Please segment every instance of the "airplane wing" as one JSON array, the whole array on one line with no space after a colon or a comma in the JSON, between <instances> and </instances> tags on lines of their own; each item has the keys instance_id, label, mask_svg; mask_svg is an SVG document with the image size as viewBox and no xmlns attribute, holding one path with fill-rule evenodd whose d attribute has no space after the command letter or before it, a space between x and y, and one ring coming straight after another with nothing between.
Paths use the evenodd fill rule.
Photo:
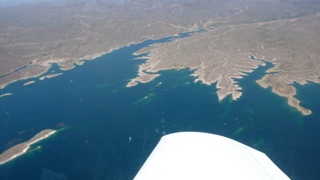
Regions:
<instances>
[{"instance_id":1,"label":"airplane wing","mask_svg":"<svg viewBox=\"0 0 320 180\"><path fill-rule=\"evenodd\" d=\"M228 138L218 135L195 132L181 132L167 135L162 137L160 141L135 177L134 180L216 180L220 180L224 179L229 180L241 179L246 180L258 180L262 179L271 180L287 180L290 178L284 173L263 153L243 144Z\"/></svg>"}]
</instances>

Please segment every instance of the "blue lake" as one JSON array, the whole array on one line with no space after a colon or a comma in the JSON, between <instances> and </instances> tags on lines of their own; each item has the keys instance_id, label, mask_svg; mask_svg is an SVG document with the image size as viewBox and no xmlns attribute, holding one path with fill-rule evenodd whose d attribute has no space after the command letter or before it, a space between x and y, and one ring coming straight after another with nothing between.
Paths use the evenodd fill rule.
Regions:
<instances>
[{"instance_id":1,"label":"blue lake","mask_svg":"<svg viewBox=\"0 0 320 180\"><path fill-rule=\"evenodd\" d=\"M23 86L26 81L17 82L0 91L0 95L11 91L14 95L0 98L0 152L11 145L25 141L44 129L60 129L55 135L33 146L30 152L0 167L0 179L45 179L44 177L55 177L73 179L132 179L157 143L164 134L182 131L198 131L218 134L232 138L266 153L291 179L320 179L320 157L318 153L320 149L320 110L318 101L320 97L319 84L314 84L304 86L296 85L302 105L313 110L312 116L304 116L296 110L287 104L287 100L272 93L270 89L264 89L254 82L264 76L266 70L271 67L271 63L259 68L249 75L238 81L243 90L243 94L239 100L233 102L229 96L219 103L217 96L215 85L209 86L194 82L194 77L190 77L191 71L187 69L162 71L160 77L149 83L130 88L125 87L130 80L136 76L138 65L144 62L143 60L133 60L133 52L155 42L147 41L140 44L125 47L65 72L60 76L42 81L36 80L35 84ZM58 67L54 66L50 71L59 72ZM156 42L169 41L169 37Z\"/></svg>"}]
</instances>

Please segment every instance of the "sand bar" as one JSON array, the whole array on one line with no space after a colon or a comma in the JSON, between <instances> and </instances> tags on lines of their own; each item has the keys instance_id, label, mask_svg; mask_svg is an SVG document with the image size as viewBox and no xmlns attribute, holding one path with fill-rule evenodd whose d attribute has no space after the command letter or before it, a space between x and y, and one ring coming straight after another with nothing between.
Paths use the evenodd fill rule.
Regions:
<instances>
[{"instance_id":1,"label":"sand bar","mask_svg":"<svg viewBox=\"0 0 320 180\"><path fill-rule=\"evenodd\" d=\"M35 81L29 81L25 83L24 82L24 86L25 86L35 83Z\"/></svg>"},{"instance_id":2,"label":"sand bar","mask_svg":"<svg viewBox=\"0 0 320 180\"><path fill-rule=\"evenodd\" d=\"M0 95L0 98L3 97L12 95L12 93L7 93Z\"/></svg>"}]
</instances>

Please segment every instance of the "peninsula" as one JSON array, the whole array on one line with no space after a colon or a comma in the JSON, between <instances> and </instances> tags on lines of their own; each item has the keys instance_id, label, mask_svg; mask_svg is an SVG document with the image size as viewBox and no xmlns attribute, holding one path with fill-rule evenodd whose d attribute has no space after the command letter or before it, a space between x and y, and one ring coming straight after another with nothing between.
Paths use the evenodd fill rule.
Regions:
<instances>
[{"instance_id":1,"label":"peninsula","mask_svg":"<svg viewBox=\"0 0 320 180\"><path fill-rule=\"evenodd\" d=\"M59 76L63 74L64 73L57 73L55 74L51 74L44 76L40 77L39 80L43 80L47 78L51 78Z\"/></svg>"},{"instance_id":2,"label":"peninsula","mask_svg":"<svg viewBox=\"0 0 320 180\"><path fill-rule=\"evenodd\" d=\"M137 77L132 79L127 85L129 87L142 83L146 83L159 76L158 72L163 70L189 68L195 72L191 75L196 77L196 81L200 81L205 84L209 85L216 83L218 99L222 101L226 96L231 95L233 100L239 99L242 93L241 88L237 83L237 80L250 73L260 65L265 65L264 61L270 61L276 66L268 71L270 74L265 75L261 80L257 81L259 85L265 88L271 86L273 92L288 99L288 104L296 109L305 115L310 115L312 111L301 106L299 100L295 98L296 90L292 84L295 82L303 85L309 82L320 83L320 65L319 61L320 53L319 49L320 41L319 32L320 34L320 19L318 14L296 18L290 19L278 19L266 22L261 22L246 24L213 24L210 26L206 26L206 31L202 33L197 33L189 37L177 39L167 43L163 43L144 48L134 53L136 55L148 53L146 62L139 66L139 72Z\"/></svg>"},{"instance_id":3,"label":"peninsula","mask_svg":"<svg viewBox=\"0 0 320 180\"><path fill-rule=\"evenodd\" d=\"M42 131L37 134L32 138L29 141L18 144L5 151L1 154L0 155L0 165L4 164L24 154L29 150L30 146L42 140L47 138L56 132L55 130L54 130L47 129Z\"/></svg>"},{"instance_id":4,"label":"peninsula","mask_svg":"<svg viewBox=\"0 0 320 180\"><path fill-rule=\"evenodd\" d=\"M306 115L311 114L310 110L300 106L293 83L306 84L310 82L319 83L320 71L320 35L320 1L282 0L244 0L240 2L236 0L210 0L206 1L194 0L166 0L162 1L154 0L147 0L96 1L86 0L80 1L64 0L59 2L51 1L32 1L25 4L16 4L9 7L3 6L0 13L0 89L4 88L9 84L17 81L40 77L45 79L52 76L43 76L55 63L63 70L68 70L80 65L86 60L91 60L120 48L134 43L138 43L148 40L169 37L185 32L194 32L191 36L164 43L160 43L143 49L134 54L139 54L149 52L147 62L140 65L137 77L128 82L127 87L131 87L141 83L146 83L158 77L160 70L188 68L195 71L193 75L196 80L208 85L217 83L219 101L231 94L233 100L241 98L242 91L236 80L253 71L260 65L264 64L263 60L270 61L276 65L272 72L257 82L264 87L271 87L274 93L287 98L289 104ZM249 58L250 54L258 58L254 59Z\"/></svg>"}]
</instances>

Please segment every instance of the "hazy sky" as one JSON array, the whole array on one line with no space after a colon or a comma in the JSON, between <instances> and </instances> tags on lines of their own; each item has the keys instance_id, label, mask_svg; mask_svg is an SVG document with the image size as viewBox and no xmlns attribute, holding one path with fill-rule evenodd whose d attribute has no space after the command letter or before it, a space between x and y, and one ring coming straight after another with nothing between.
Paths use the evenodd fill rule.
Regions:
<instances>
[{"instance_id":1,"label":"hazy sky","mask_svg":"<svg viewBox=\"0 0 320 180\"><path fill-rule=\"evenodd\" d=\"M0 7L3 7L15 5L22 3L27 3L42 2L46 1L51 2L49 1L54 2L64 1L62 0L0 0Z\"/></svg>"}]
</instances>

